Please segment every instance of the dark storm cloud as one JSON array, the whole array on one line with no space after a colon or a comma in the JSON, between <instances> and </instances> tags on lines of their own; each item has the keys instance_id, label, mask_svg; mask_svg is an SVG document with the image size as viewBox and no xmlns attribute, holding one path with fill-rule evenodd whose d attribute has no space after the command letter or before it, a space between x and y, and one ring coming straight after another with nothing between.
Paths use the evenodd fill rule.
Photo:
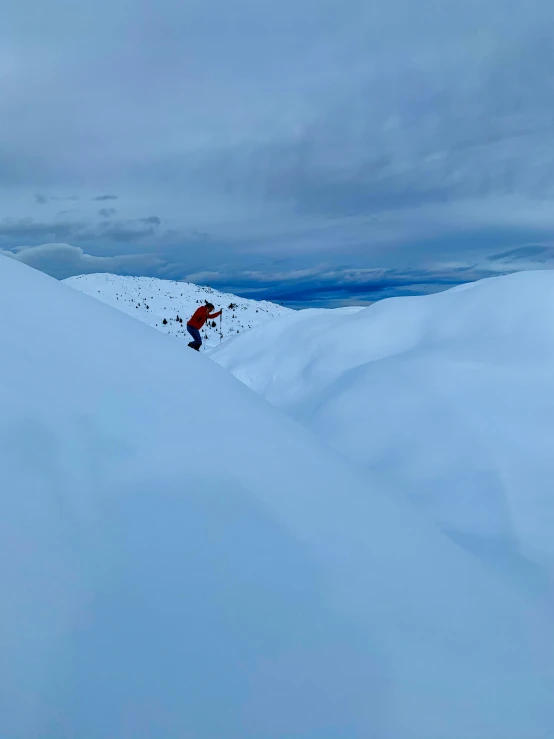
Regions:
<instances>
[{"instance_id":1,"label":"dark storm cloud","mask_svg":"<svg viewBox=\"0 0 554 739\"><path fill-rule=\"evenodd\" d=\"M332 268L321 266L304 270L276 271L265 274L260 272L210 273L188 275L188 279L244 296L274 301L294 306L307 305L328 307L347 304L367 304L390 297L424 295L440 290L507 272L472 266L418 270Z\"/></svg>"},{"instance_id":2,"label":"dark storm cloud","mask_svg":"<svg viewBox=\"0 0 554 739\"><path fill-rule=\"evenodd\" d=\"M492 262L514 263L525 262L530 262L537 265L546 264L550 262L554 262L554 246L536 245L528 245L497 254L489 256L488 260Z\"/></svg>"}]
</instances>

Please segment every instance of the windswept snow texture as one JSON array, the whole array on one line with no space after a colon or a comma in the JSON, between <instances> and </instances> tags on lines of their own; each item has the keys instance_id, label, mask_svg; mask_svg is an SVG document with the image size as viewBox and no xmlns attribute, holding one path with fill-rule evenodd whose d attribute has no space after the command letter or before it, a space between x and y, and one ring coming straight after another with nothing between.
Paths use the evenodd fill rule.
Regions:
<instances>
[{"instance_id":1,"label":"windswept snow texture","mask_svg":"<svg viewBox=\"0 0 554 739\"><path fill-rule=\"evenodd\" d=\"M546 739L554 731L552 664L552 611L544 604L515 593L402 499L390 494L377 480L318 441L315 436L273 408L207 358L115 310L13 260L0 257L0 409L0 590L0 736L14 739L338 739Z\"/></svg>"},{"instance_id":2,"label":"windswept snow texture","mask_svg":"<svg viewBox=\"0 0 554 739\"><path fill-rule=\"evenodd\" d=\"M519 566L521 578L538 573L527 560L553 565L554 557L554 272L527 272L483 281L431 296L385 300L359 312L301 311L228 343L212 354L213 358L270 401L291 414L348 457L377 472L429 511L441 527L466 547L502 567Z\"/></svg>"},{"instance_id":3,"label":"windswept snow texture","mask_svg":"<svg viewBox=\"0 0 554 739\"><path fill-rule=\"evenodd\" d=\"M223 340L266 322L274 317L292 313L290 309L265 301L254 301L193 284L146 277L132 277L100 273L67 278L65 283L165 333L186 339L187 344L191 339L186 328L187 321L199 306L207 300L216 306L216 310L224 309L222 319L217 318L215 328L209 321L202 331L206 346L216 346ZM178 322L177 317L184 321ZM168 324L163 324L164 318Z\"/></svg>"}]
</instances>

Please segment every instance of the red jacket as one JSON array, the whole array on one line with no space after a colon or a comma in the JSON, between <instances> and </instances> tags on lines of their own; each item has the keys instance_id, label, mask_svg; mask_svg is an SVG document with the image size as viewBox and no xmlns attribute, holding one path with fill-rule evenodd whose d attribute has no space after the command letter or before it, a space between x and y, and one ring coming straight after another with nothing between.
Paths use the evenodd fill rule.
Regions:
<instances>
[{"instance_id":1,"label":"red jacket","mask_svg":"<svg viewBox=\"0 0 554 739\"><path fill-rule=\"evenodd\" d=\"M188 320L188 325L192 326L200 330L205 324L208 319L214 319L221 315L222 311L213 314L209 314L208 306L200 306L196 311L192 317Z\"/></svg>"}]
</instances>

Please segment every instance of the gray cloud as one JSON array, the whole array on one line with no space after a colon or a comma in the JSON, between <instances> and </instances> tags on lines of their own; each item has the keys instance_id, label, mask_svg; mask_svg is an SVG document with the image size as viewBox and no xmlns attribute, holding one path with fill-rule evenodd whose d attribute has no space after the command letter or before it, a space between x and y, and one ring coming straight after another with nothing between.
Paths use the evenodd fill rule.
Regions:
<instances>
[{"instance_id":1,"label":"gray cloud","mask_svg":"<svg viewBox=\"0 0 554 739\"><path fill-rule=\"evenodd\" d=\"M112 208L103 208L98 211L98 212L101 217L105 219L108 219L112 217L117 213L116 209Z\"/></svg>"},{"instance_id":2,"label":"gray cloud","mask_svg":"<svg viewBox=\"0 0 554 739\"><path fill-rule=\"evenodd\" d=\"M134 242L135 246L155 235L154 224L147 219L121 220L103 220L98 223L85 219L56 219L51 222L34 220L30 217L18 219L5 219L0 222L0 244L7 248L23 241L40 245L40 242L49 241L56 243L71 241L80 243L93 242L99 245L112 243L113 244ZM178 238L178 232L174 235Z\"/></svg>"},{"instance_id":3,"label":"gray cloud","mask_svg":"<svg viewBox=\"0 0 554 739\"><path fill-rule=\"evenodd\" d=\"M165 262L153 254L116 255L108 257L95 256L85 253L81 248L63 243L53 243L30 247L19 247L12 251L0 250L1 255L16 259L32 267L45 272L58 279L63 279L78 274L89 274L99 272L111 272L130 275L150 273L158 273L162 276L167 266Z\"/></svg>"},{"instance_id":4,"label":"gray cloud","mask_svg":"<svg viewBox=\"0 0 554 739\"><path fill-rule=\"evenodd\" d=\"M60 196L52 195L48 196L42 193L36 193L34 197L34 202L40 205L44 205L51 202L70 201L75 201L79 200L79 197L74 195L70 196Z\"/></svg>"},{"instance_id":5,"label":"gray cloud","mask_svg":"<svg viewBox=\"0 0 554 739\"><path fill-rule=\"evenodd\" d=\"M497 54L462 54L439 65L438 61L416 64L410 56L401 55L389 71L352 86L347 81L342 95L332 99L304 126L280 140L240 143L208 155L197 175L225 191L291 205L296 213L340 217L459 203L470 213L478 200L489 198L514 198L539 200L554 193L554 126L547 101L551 94L551 77L548 71L554 63L554 51L548 39L538 32L500 47ZM487 219L497 226L513 218L493 207ZM525 202L520 203L521 212L526 210ZM462 58L466 67L462 74Z\"/></svg>"},{"instance_id":6,"label":"gray cloud","mask_svg":"<svg viewBox=\"0 0 554 739\"><path fill-rule=\"evenodd\" d=\"M463 3L403 0L294 0L226 3L222 0L158 0L155 14L149 4L115 0L68 4L62 0L51 0L46 17L40 0L20 0L5 7L0 32L0 116L3 124L0 140L0 246L9 251L22 243L65 242L106 257L157 250L174 273L241 263L244 270L256 261L288 259L297 269L322 258L365 266L427 265L435 259L472 262L466 252L474 250L484 262L493 249L482 243L491 233L504 235L495 251L500 254L544 237L554 226L554 131L551 108L552 88L554 5L548 0L518 3L501 0L467 0ZM78 208L62 219L53 206L67 192L79 198ZM193 231L211 233L210 247L201 254L190 248ZM118 200L117 218L108 207L98 212L99 202ZM513 267L527 265L526 259L512 255ZM119 29L126 28L124 51ZM481 245L469 245L469 233Z\"/></svg>"},{"instance_id":7,"label":"gray cloud","mask_svg":"<svg viewBox=\"0 0 554 739\"><path fill-rule=\"evenodd\" d=\"M71 221L59 221L50 222L36 221L30 217L18 219L5 219L0 222L0 244L7 246L23 241L46 240L51 239L60 241L71 238L85 228L85 224Z\"/></svg>"}]
</instances>

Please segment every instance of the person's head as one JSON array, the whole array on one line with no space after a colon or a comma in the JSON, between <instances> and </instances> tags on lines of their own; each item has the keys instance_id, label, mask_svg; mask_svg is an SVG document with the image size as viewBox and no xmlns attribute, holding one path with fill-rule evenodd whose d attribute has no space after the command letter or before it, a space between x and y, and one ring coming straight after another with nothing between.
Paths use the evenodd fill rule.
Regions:
<instances>
[{"instance_id":1,"label":"person's head","mask_svg":"<svg viewBox=\"0 0 554 739\"><path fill-rule=\"evenodd\" d=\"M206 302L206 306L210 312L214 310L214 305L211 303L210 302Z\"/></svg>"}]
</instances>

